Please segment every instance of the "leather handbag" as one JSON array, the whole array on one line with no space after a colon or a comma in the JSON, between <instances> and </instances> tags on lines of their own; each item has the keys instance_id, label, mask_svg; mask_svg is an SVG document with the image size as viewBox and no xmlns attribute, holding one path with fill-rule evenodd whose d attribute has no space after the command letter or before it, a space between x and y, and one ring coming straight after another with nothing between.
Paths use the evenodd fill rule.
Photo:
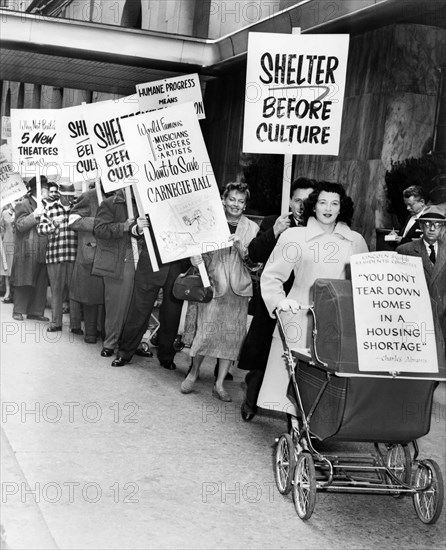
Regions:
<instances>
[{"instance_id":1,"label":"leather handbag","mask_svg":"<svg viewBox=\"0 0 446 550\"><path fill-rule=\"evenodd\" d=\"M202 303L206 303L212 300L213 296L213 290L212 286L208 287L204 287L201 277L192 265L186 272L179 275L176 279L173 286L173 293L174 297L181 300L198 302Z\"/></svg>"}]
</instances>

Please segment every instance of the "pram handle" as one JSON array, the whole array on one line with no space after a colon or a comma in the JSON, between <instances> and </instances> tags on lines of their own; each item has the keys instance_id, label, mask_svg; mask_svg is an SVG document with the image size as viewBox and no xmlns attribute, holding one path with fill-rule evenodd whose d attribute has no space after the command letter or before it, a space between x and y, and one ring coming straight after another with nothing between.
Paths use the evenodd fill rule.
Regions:
<instances>
[{"instance_id":1,"label":"pram handle","mask_svg":"<svg viewBox=\"0 0 446 550\"><path fill-rule=\"evenodd\" d=\"M299 304L299 310L307 310L311 313L313 320L312 341L313 339L313 355L316 362L326 368L329 365L318 357L316 346L317 326L316 316L314 309L314 305L303 305ZM283 322L281 318L281 311L276 308L274 312L276 317L280 335L285 349L285 355L288 363L292 363L292 355L289 346L288 346ZM294 362L293 365L294 368Z\"/></svg>"},{"instance_id":2,"label":"pram handle","mask_svg":"<svg viewBox=\"0 0 446 550\"><path fill-rule=\"evenodd\" d=\"M295 302L298 307L296 308L299 310L311 310L313 307L313 305L306 305L300 304L297 302ZM274 311L275 315L278 316L281 312L285 312L290 310L283 310L278 308L280 307L277 307Z\"/></svg>"}]
</instances>

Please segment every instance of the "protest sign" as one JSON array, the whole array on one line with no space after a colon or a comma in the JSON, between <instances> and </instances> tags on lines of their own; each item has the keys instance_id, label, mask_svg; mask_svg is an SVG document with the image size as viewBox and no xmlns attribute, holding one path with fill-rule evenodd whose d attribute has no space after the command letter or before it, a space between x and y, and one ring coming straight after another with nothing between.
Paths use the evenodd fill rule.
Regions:
<instances>
[{"instance_id":1,"label":"protest sign","mask_svg":"<svg viewBox=\"0 0 446 550\"><path fill-rule=\"evenodd\" d=\"M243 151L247 153L274 153L308 155L338 155L339 147L349 42L349 35L317 35L257 33L249 33L248 49L243 145Z\"/></svg>"},{"instance_id":2,"label":"protest sign","mask_svg":"<svg viewBox=\"0 0 446 550\"><path fill-rule=\"evenodd\" d=\"M17 200L26 194L27 190L25 185L20 175L17 171L17 166L12 163L9 159L9 155L5 154L5 151L2 145L0 152L0 204L1 208L12 202Z\"/></svg>"},{"instance_id":3,"label":"protest sign","mask_svg":"<svg viewBox=\"0 0 446 550\"><path fill-rule=\"evenodd\" d=\"M139 109L137 96L136 94L115 100L91 104L91 108L84 109L84 119L98 168L105 193L114 191L132 184L136 168L130 160L121 130L121 121L138 113Z\"/></svg>"},{"instance_id":4,"label":"protest sign","mask_svg":"<svg viewBox=\"0 0 446 550\"><path fill-rule=\"evenodd\" d=\"M204 119L205 117L201 88L198 74L191 74L182 76L140 84L136 86L140 109L142 111L150 111L185 103L188 102L193 102L198 119Z\"/></svg>"},{"instance_id":5,"label":"protest sign","mask_svg":"<svg viewBox=\"0 0 446 550\"><path fill-rule=\"evenodd\" d=\"M375 252L355 255L351 259L352 286L358 354L359 371L411 372L416 373L438 372L438 360L432 310L421 258L401 255L394 252Z\"/></svg>"},{"instance_id":6,"label":"protest sign","mask_svg":"<svg viewBox=\"0 0 446 550\"><path fill-rule=\"evenodd\" d=\"M2 116L1 123L1 138L7 140L11 139L11 120L9 116Z\"/></svg>"},{"instance_id":7,"label":"protest sign","mask_svg":"<svg viewBox=\"0 0 446 550\"><path fill-rule=\"evenodd\" d=\"M139 196L145 213L149 214L161 258L164 263L229 246L229 232L219 192L209 159L193 103L187 103L182 105L142 114L122 121L121 125L130 158L138 168L133 187Z\"/></svg>"},{"instance_id":8,"label":"protest sign","mask_svg":"<svg viewBox=\"0 0 446 550\"><path fill-rule=\"evenodd\" d=\"M11 109L11 143L12 159L18 166L19 173L23 177L36 177L43 175L50 179L59 180L62 175L63 161L63 151L59 129L60 110L48 109Z\"/></svg>"},{"instance_id":9,"label":"protest sign","mask_svg":"<svg viewBox=\"0 0 446 550\"><path fill-rule=\"evenodd\" d=\"M101 103L92 103L94 104L83 105L62 109L60 112L60 130L64 156L64 164L63 173L68 176L71 183L84 182L90 180L94 180L98 175L98 167L95 158L92 145L89 137L84 115L89 110L96 110ZM110 101L106 103L114 103Z\"/></svg>"}]
</instances>

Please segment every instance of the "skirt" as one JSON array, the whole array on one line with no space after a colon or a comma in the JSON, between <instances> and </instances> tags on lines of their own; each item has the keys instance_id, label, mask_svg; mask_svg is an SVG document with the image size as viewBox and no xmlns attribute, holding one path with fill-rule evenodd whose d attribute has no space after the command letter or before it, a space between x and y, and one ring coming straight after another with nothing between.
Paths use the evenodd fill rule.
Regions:
<instances>
[{"instance_id":1,"label":"skirt","mask_svg":"<svg viewBox=\"0 0 446 550\"><path fill-rule=\"evenodd\" d=\"M287 393L290 377L287 366L283 357L284 349L282 341L280 337L273 337L271 348L264 377L257 401L257 406L264 409L278 411L296 416L297 412L295 406L287 397Z\"/></svg>"},{"instance_id":2,"label":"skirt","mask_svg":"<svg viewBox=\"0 0 446 550\"><path fill-rule=\"evenodd\" d=\"M12 267L14 255L14 240L9 240L5 237L1 243L1 252L0 250L1 255L0 262L0 275L5 276L11 276Z\"/></svg>"},{"instance_id":3,"label":"skirt","mask_svg":"<svg viewBox=\"0 0 446 550\"><path fill-rule=\"evenodd\" d=\"M208 303L204 304L198 303L198 309L196 333L190 351L191 356L201 355L234 361L238 360L239 352L247 331L247 325L249 297L237 296L230 288L225 295L213 299Z\"/></svg>"}]
</instances>

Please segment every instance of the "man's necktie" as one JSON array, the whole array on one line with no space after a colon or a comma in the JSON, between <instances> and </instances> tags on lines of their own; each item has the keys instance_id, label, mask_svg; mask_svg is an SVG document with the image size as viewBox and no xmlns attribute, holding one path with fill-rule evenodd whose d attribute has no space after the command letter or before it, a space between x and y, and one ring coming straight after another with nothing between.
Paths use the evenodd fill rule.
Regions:
<instances>
[{"instance_id":1,"label":"man's necktie","mask_svg":"<svg viewBox=\"0 0 446 550\"><path fill-rule=\"evenodd\" d=\"M430 244L429 246L430 252L429 258L432 263L435 264L436 260L436 255L434 245Z\"/></svg>"}]
</instances>

